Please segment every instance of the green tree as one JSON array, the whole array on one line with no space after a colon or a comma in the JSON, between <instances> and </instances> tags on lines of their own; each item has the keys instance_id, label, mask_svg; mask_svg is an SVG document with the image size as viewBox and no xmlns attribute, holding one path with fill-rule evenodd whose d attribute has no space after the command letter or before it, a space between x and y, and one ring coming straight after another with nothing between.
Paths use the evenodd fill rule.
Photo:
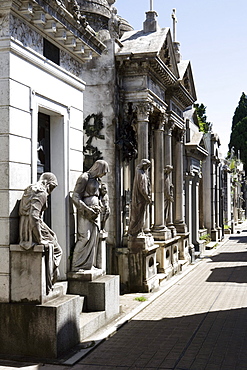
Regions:
<instances>
[{"instance_id":1,"label":"green tree","mask_svg":"<svg viewBox=\"0 0 247 370\"><path fill-rule=\"evenodd\" d=\"M244 118L236 123L232 131L230 140L229 149L234 148L235 155L237 155L238 151L240 152L240 158L244 165L245 171L247 168L247 116Z\"/></svg>"},{"instance_id":2,"label":"green tree","mask_svg":"<svg viewBox=\"0 0 247 370\"><path fill-rule=\"evenodd\" d=\"M232 121L232 128L229 145L229 152L233 147L236 156L239 150L240 153L240 158L244 165L244 169L247 170L247 98L245 94L246 93L242 93L237 107L234 114Z\"/></svg>"},{"instance_id":3,"label":"green tree","mask_svg":"<svg viewBox=\"0 0 247 370\"><path fill-rule=\"evenodd\" d=\"M234 113L234 115L232 121L232 131L234 127L239 121L240 121L247 116L247 98L245 93L243 92L241 96L237 107Z\"/></svg>"},{"instance_id":4,"label":"green tree","mask_svg":"<svg viewBox=\"0 0 247 370\"><path fill-rule=\"evenodd\" d=\"M212 126L213 125L209 122L207 122L206 110L206 106L204 106L204 104L200 103L202 104L194 104L194 107L196 110L197 115L199 124L199 130L205 133L209 132Z\"/></svg>"}]
</instances>

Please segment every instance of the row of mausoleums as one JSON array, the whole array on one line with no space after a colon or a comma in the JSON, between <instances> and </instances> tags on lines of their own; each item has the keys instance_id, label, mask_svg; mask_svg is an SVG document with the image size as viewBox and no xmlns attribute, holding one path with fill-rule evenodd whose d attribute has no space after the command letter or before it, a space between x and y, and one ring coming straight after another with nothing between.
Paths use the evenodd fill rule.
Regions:
<instances>
[{"instance_id":1,"label":"row of mausoleums","mask_svg":"<svg viewBox=\"0 0 247 370\"><path fill-rule=\"evenodd\" d=\"M156 11L149 11L142 30L134 31L128 23L117 15L112 1L3 0L0 5L0 89L0 246L1 250L0 271L0 296L2 321L7 315L24 315L25 309L20 305L12 305L18 295L18 284L13 286L13 276L17 276L13 253L23 253L19 247L19 202L26 186L37 181L42 172L54 172L59 186L53 191L46 220L55 232L63 251L60 267L60 278L65 287L71 267L71 255L76 242L77 226L76 210L72 203L71 196L77 179L82 172L88 170L97 159L104 159L109 165L110 172L103 178L108 190L111 213L105 227L108 234L106 241L106 273L120 276L121 292L148 291L158 288L160 281L173 275L204 253L208 236L215 242L222 240L228 227L232 228L245 217L242 187L245 177L238 160L232 168L230 161L220 159L220 141L217 134L200 132L193 104L197 100L190 61L181 60L178 41L172 39L170 28L159 28ZM149 174L152 203L148 206L143 234L134 241L128 234L135 168L143 159L148 159L151 164ZM57 348L47 349L53 358L79 340L78 318L79 304L75 293L73 303L69 300L63 303L71 313L59 324L69 332L69 341L58 340ZM4 343L4 353L8 353L11 343L0 335L0 343ZM20 354L25 354L20 345L21 340L15 340ZM25 282L24 294L29 294L29 281ZM28 351L36 355L40 345ZM47 305L41 297L39 303ZM52 338L58 338L57 331Z\"/></svg>"}]
</instances>

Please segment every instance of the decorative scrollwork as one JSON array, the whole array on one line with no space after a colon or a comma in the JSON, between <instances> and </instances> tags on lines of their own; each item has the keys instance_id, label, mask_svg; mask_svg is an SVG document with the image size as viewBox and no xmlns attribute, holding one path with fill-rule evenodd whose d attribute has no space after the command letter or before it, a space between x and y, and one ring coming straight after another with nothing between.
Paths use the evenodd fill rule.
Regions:
<instances>
[{"instance_id":1,"label":"decorative scrollwork","mask_svg":"<svg viewBox=\"0 0 247 370\"><path fill-rule=\"evenodd\" d=\"M121 152L123 161L127 161L128 162L133 159L137 158L137 154L138 152L137 147L137 142L135 126L136 125L137 115L133 108L132 103L128 103L125 107L125 111L124 118L122 118L118 136L115 144Z\"/></svg>"},{"instance_id":2,"label":"decorative scrollwork","mask_svg":"<svg viewBox=\"0 0 247 370\"><path fill-rule=\"evenodd\" d=\"M97 114L92 114L86 117L84 121L84 128L85 132L88 137L86 144L83 148L83 152L85 157L84 164L84 169L87 170L91 167L94 162L99 159L103 159L102 153L97 147L92 144L94 138L97 139L104 140L105 136L99 133L104 127L103 120L103 116L102 112Z\"/></svg>"}]
</instances>

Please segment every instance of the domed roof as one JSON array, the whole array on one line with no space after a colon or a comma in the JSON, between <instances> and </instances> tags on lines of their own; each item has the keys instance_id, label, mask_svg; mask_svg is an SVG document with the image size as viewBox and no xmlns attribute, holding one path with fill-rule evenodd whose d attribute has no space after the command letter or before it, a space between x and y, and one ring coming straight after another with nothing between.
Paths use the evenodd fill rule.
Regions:
<instances>
[{"instance_id":1,"label":"domed roof","mask_svg":"<svg viewBox=\"0 0 247 370\"><path fill-rule=\"evenodd\" d=\"M78 3L82 12L88 13L92 13L101 15L110 19L111 15L110 7L109 2L111 5L112 1L111 0L107 1L108 0L77 0Z\"/></svg>"}]
</instances>

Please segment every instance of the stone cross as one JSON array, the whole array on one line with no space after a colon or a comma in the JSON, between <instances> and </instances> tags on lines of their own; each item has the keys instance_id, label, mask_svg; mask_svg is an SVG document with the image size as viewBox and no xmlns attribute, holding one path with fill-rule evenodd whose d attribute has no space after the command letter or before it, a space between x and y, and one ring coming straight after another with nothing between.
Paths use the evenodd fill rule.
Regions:
<instances>
[{"instance_id":1,"label":"stone cross","mask_svg":"<svg viewBox=\"0 0 247 370\"><path fill-rule=\"evenodd\" d=\"M153 11L153 0L150 0L150 11Z\"/></svg>"},{"instance_id":2,"label":"stone cross","mask_svg":"<svg viewBox=\"0 0 247 370\"><path fill-rule=\"evenodd\" d=\"M173 27L173 42L177 41L176 40L176 24L178 21L176 15L176 11L175 7L172 11Z\"/></svg>"}]
</instances>

